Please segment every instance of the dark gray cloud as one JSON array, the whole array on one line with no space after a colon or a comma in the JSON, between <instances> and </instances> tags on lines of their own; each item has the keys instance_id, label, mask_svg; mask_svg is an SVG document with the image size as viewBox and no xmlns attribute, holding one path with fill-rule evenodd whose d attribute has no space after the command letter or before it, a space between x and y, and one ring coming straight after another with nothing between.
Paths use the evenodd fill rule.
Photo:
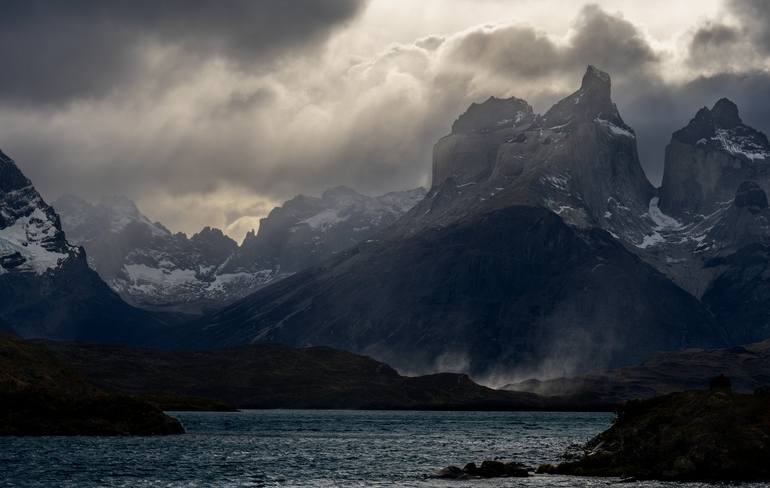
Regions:
<instances>
[{"instance_id":1,"label":"dark gray cloud","mask_svg":"<svg viewBox=\"0 0 770 488\"><path fill-rule=\"evenodd\" d=\"M724 46L734 44L740 40L741 34L738 28L721 24L708 23L697 31L692 40L691 47L695 49L699 49L720 48Z\"/></svg>"},{"instance_id":2,"label":"dark gray cloud","mask_svg":"<svg viewBox=\"0 0 770 488\"><path fill-rule=\"evenodd\" d=\"M589 5L583 9L576 23L576 33L571 40L571 44L568 54L569 61L582 67L588 64L603 66L607 70L624 75L630 74L639 70L644 70L657 63L658 57L638 28L628 21L620 17L609 14L595 5Z\"/></svg>"},{"instance_id":3,"label":"dark gray cloud","mask_svg":"<svg viewBox=\"0 0 770 488\"><path fill-rule=\"evenodd\" d=\"M146 76L165 77L194 75L191 63L216 57L222 57L250 69L267 69L267 64L276 54L307 46L321 40L334 28L353 17L365 3L361 0L295 0L283 2L264 0L201 0L193 2L182 0L76 0L72 1L40 0L6 0L0 3L0 55L3 65L0 81L0 101L7 103L29 103L33 104L70 101L74 98L97 98L124 88L138 79ZM164 50L172 50L172 55L158 60ZM149 71L158 62L163 63L162 70Z\"/></svg>"},{"instance_id":4,"label":"dark gray cloud","mask_svg":"<svg viewBox=\"0 0 770 488\"><path fill-rule=\"evenodd\" d=\"M456 41L448 54L452 60L467 67L484 70L485 74L492 73L496 75L535 78L547 76L561 69L562 53L549 37L528 26L511 25L494 28L485 28L470 32Z\"/></svg>"},{"instance_id":5,"label":"dark gray cloud","mask_svg":"<svg viewBox=\"0 0 770 488\"><path fill-rule=\"evenodd\" d=\"M729 0L726 5L727 19L706 22L700 27L692 38L689 47L689 65L709 69L716 73L728 71L737 72L744 71L764 62L770 54L770 4L764 0Z\"/></svg>"},{"instance_id":6,"label":"dark gray cloud","mask_svg":"<svg viewBox=\"0 0 770 488\"><path fill-rule=\"evenodd\" d=\"M747 17L753 2L730 3L730 15L709 22L692 31L688 62L672 62L669 54L650 43L642 30L626 19L595 6L584 7L561 38L525 24L489 25L417 39L413 44L382 45L380 54L360 55L356 28L338 28L361 10L360 2L331 0L195 2L75 2L47 3L35 1L0 3L0 52L7 65L0 80L0 148L16 158L44 195L53 198L67 191L93 198L103 193L128 194L150 215L176 230L195 231L204 225L236 226L240 235L273 205L298 193L315 194L340 183L373 194L429 183L432 146L470 104L494 95L526 98L540 111L577 88L586 65L593 63L613 75L613 94L626 121L636 129L643 166L654 183L660 180L665 146L672 132L687 123L697 110L726 95L738 102L745 120L763 131L770 129L769 77L758 47L763 30ZM682 71L670 77L669 68Z\"/></svg>"},{"instance_id":7,"label":"dark gray cloud","mask_svg":"<svg viewBox=\"0 0 770 488\"><path fill-rule=\"evenodd\" d=\"M732 12L738 16L741 23L755 48L761 53L766 55L770 53L770 4L765 0L729 0L729 7Z\"/></svg>"},{"instance_id":8,"label":"dark gray cloud","mask_svg":"<svg viewBox=\"0 0 770 488\"><path fill-rule=\"evenodd\" d=\"M579 75L588 63L601 66L606 70L618 74L618 78L634 76L654 69L660 59L642 34L633 24L621 17L609 14L596 5L585 6L573 24L573 35L564 43L558 43L550 37L531 26L521 25L495 26L478 29L452 40L446 56L458 65L475 70L474 76L493 76L509 80L529 81L560 77L565 79Z\"/></svg>"}]
</instances>

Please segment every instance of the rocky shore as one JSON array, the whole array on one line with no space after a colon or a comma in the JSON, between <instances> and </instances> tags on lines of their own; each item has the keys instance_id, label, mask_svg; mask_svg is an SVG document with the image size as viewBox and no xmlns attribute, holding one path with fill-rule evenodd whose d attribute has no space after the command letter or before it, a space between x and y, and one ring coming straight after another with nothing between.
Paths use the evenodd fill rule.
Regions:
<instances>
[{"instance_id":1,"label":"rocky shore","mask_svg":"<svg viewBox=\"0 0 770 488\"><path fill-rule=\"evenodd\" d=\"M509 478L514 477L518 478L529 477L532 470L523 464L515 462L505 462L497 460L485 460L478 467L474 462L466 464L462 469L456 466L450 466L442 469L433 475L434 478L460 480L492 478Z\"/></svg>"},{"instance_id":2,"label":"rocky shore","mask_svg":"<svg viewBox=\"0 0 770 488\"><path fill-rule=\"evenodd\" d=\"M596 437L580 448L572 460L556 465L544 465L538 468L538 473L680 481L770 481L770 395L766 389L759 390L752 395L731 393L729 381L723 377L713 380L711 391L691 391L673 394L646 400L629 402L623 407L611 428Z\"/></svg>"}]
</instances>

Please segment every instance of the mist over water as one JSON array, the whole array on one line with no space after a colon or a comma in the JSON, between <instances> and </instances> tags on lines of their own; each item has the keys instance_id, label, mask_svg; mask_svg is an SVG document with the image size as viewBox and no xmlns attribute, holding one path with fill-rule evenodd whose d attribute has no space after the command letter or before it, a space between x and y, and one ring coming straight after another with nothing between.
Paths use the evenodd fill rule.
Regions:
<instances>
[{"instance_id":1,"label":"mist over water","mask_svg":"<svg viewBox=\"0 0 770 488\"><path fill-rule=\"evenodd\" d=\"M536 466L540 463L557 461L568 444L584 441L608 427L613 419L611 414L601 413L311 411L247 411L235 413L174 413L185 425L189 434L169 437L89 438L0 438L0 467L3 474L0 486L27 487L255 487L405 487L409 488L468 487L600 487L613 485L617 480L538 476L532 478L460 481L433 480L425 477L443 467L502 456ZM700 484L626 483L630 487L684 486L696 487Z\"/></svg>"}]
</instances>

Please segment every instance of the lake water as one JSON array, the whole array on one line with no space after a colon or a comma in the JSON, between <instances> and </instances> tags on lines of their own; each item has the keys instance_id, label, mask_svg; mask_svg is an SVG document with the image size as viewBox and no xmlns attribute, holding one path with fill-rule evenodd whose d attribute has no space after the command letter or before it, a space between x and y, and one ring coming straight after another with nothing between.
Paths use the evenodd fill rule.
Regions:
<instances>
[{"instance_id":1,"label":"lake water","mask_svg":"<svg viewBox=\"0 0 770 488\"><path fill-rule=\"evenodd\" d=\"M427 479L427 475L444 466L494 458L500 456L533 465L556 461L570 443L584 441L610 426L612 414L601 413L400 412L320 411L246 411L235 413L171 413L184 423L188 433L181 436L146 438L0 438L0 486L41 487L374 487L456 488L479 487L599 487L615 485L617 480L540 476L524 479L453 481ZM699 486L648 482L619 485L624 487Z\"/></svg>"}]
</instances>

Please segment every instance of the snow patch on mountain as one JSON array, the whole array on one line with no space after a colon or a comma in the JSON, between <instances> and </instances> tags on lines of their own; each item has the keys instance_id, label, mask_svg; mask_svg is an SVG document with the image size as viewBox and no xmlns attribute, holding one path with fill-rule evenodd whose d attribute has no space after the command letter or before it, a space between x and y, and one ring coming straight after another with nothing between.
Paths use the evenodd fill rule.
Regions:
<instances>
[{"instance_id":1,"label":"snow patch on mountain","mask_svg":"<svg viewBox=\"0 0 770 488\"><path fill-rule=\"evenodd\" d=\"M61 252L49 244L56 238L59 231L46 214L40 208L36 208L28 215L19 218L11 225L0 230L0 257L17 255L23 258L24 262L15 268L19 271L25 270L34 272L41 275L50 269L57 268L70 254ZM0 273L4 272L4 267L0 266Z\"/></svg>"},{"instance_id":2,"label":"snow patch on mountain","mask_svg":"<svg viewBox=\"0 0 770 488\"><path fill-rule=\"evenodd\" d=\"M557 189L562 190L566 190L568 185L569 178L567 176L559 175L551 175L543 177L544 181L548 183Z\"/></svg>"},{"instance_id":3,"label":"snow patch on mountain","mask_svg":"<svg viewBox=\"0 0 770 488\"><path fill-rule=\"evenodd\" d=\"M611 122L611 121L599 118L593 120L598 124L606 129L611 133L615 135L627 137L632 138L636 138L635 134L631 131L625 128L619 126Z\"/></svg>"},{"instance_id":4,"label":"snow patch on mountain","mask_svg":"<svg viewBox=\"0 0 770 488\"><path fill-rule=\"evenodd\" d=\"M655 225L655 230L663 230L667 229L674 230L681 229L684 225L676 219L665 214L659 209L659 197L655 196L650 201L648 215Z\"/></svg>"},{"instance_id":5,"label":"snow patch on mountain","mask_svg":"<svg viewBox=\"0 0 770 488\"><path fill-rule=\"evenodd\" d=\"M345 221L348 217L339 215L339 209L327 209L309 218L300 221L300 223L309 225L311 228L325 231L337 224Z\"/></svg>"},{"instance_id":6,"label":"snow patch on mountain","mask_svg":"<svg viewBox=\"0 0 770 488\"><path fill-rule=\"evenodd\" d=\"M661 234L657 232L652 232L652 233L644 236L642 242L636 245L639 249L644 249L661 244L666 242L665 238Z\"/></svg>"},{"instance_id":7,"label":"snow patch on mountain","mask_svg":"<svg viewBox=\"0 0 770 488\"><path fill-rule=\"evenodd\" d=\"M0 151L0 274L11 273L27 273L41 275L48 271L58 269L68 258L78 256L79 249L68 244L61 229L58 217L51 207L46 204L27 178L20 171L11 158Z\"/></svg>"},{"instance_id":8,"label":"snow patch on mountain","mask_svg":"<svg viewBox=\"0 0 770 488\"><path fill-rule=\"evenodd\" d=\"M737 156L743 156L751 160L764 160L770 158L770 151L765 147L757 142L754 137L744 136L737 134L730 130L724 129L716 129L716 135L711 139L717 141L725 151Z\"/></svg>"}]
</instances>

